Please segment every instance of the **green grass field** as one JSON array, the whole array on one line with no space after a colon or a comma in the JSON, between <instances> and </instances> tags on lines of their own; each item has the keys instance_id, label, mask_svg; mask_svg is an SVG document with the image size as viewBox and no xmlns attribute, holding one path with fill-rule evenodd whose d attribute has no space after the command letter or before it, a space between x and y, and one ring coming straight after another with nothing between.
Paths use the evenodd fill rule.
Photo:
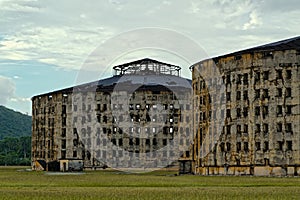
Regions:
<instances>
[{"instance_id":1,"label":"green grass field","mask_svg":"<svg viewBox=\"0 0 300 200\"><path fill-rule=\"evenodd\" d=\"M174 176L174 172L154 172L146 174L129 174L113 171L87 171L83 173L65 174L57 173L57 174L42 172L26 171L20 167L0 167L0 199L62 199L181 199L277 199L300 199L300 178L286 178L254 177L207 177L187 175L183 176Z\"/></svg>"}]
</instances>

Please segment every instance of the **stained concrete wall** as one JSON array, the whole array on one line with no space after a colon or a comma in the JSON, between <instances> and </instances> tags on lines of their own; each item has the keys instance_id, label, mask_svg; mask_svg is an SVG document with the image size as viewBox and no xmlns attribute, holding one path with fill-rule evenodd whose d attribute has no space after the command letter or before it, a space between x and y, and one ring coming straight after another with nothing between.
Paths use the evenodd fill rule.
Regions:
<instances>
[{"instance_id":1,"label":"stained concrete wall","mask_svg":"<svg viewBox=\"0 0 300 200\"><path fill-rule=\"evenodd\" d=\"M36 161L46 161L46 170L48 170L49 163L54 162L62 169L58 161L75 160L82 160L85 167L111 167L120 169L141 168L150 170L177 164L178 157L190 157L189 149L193 132L192 121L191 93L190 82L188 86L177 85L172 82L172 76L157 76L154 80L169 81L167 87L161 86L159 82L154 88L144 85L141 90L113 90L117 82L113 82L105 87L89 84L37 96L32 99L33 120L32 141L32 161L34 169ZM139 80L140 78L133 75L128 80ZM114 76L110 80L118 80ZM184 80L176 76L176 80ZM129 84L129 88L134 86Z\"/></svg>"},{"instance_id":2,"label":"stained concrete wall","mask_svg":"<svg viewBox=\"0 0 300 200\"><path fill-rule=\"evenodd\" d=\"M194 130L195 140L192 159L193 163L192 172L196 174L239 174L270 175L299 175L298 170L300 163L300 78L300 56L298 51L294 50L248 53L236 56L225 56L212 60L208 60L198 63L193 67L194 113ZM219 69L225 90L220 95L220 99L215 98L216 92L208 91L213 81L221 77L205 78L205 70L210 68ZM203 141L208 137L213 137L216 143L209 153L199 155L199 150L207 144ZM204 101L210 98L214 101L221 101L218 111L214 109L211 102ZM215 133L214 124L218 122L221 118L221 132ZM198 118L205 114L205 118Z\"/></svg>"}]
</instances>

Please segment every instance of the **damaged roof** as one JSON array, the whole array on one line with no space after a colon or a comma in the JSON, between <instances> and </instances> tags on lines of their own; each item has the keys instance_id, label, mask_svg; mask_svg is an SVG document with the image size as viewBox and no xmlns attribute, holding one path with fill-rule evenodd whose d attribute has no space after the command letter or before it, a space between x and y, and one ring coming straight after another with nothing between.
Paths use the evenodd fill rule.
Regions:
<instances>
[{"instance_id":1,"label":"damaged roof","mask_svg":"<svg viewBox=\"0 0 300 200\"><path fill-rule=\"evenodd\" d=\"M298 36L296 37L279 41L263 45L236 52L222 56L219 57L223 57L233 55L240 55L246 53L252 52L269 51L280 51L292 49L300 50L300 36Z\"/></svg>"},{"instance_id":2,"label":"damaged roof","mask_svg":"<svg viewBox=\"0 0 300 200\"><path fill-rule=\"evenodd\" d=\"M131 65L141 64L154 63L155 63L168 66L173 67L175 67L181 69L179 66L174 65L167 63L162 62L152 59L148 58L144 58L144 59L137 60L130 62L115 66L112 68L115 69L127 67Z\"/></svg>"},{"instance_id":3,"label":"damaged roof","mask_svg":"<svg viewBox=\"0 0 300 200\"><path fill-rule=\"evenodd\" d=\"M139 85L144 87L147 86L153 90L157 86L164 86L168 88L191 88L191 80L187 79L177 76L165 74L150 74L146 75L132 74L124 74L122 75L117 75L107 78L75 86L38 95L31 98L33 99L41 96L50 95L56 93L66 93L66 94L74 92L97 90L104 91L112 91L116 88L117 89L127 89L133 86ZM176 69L182 69L178 66L177 66L157 61L149 58L143 59L121 65L116 66L113 68L135 64L148 63L157 63L172 67L176 67Z\"/></svg>"},{"instance_id":4,"label":"damaged roof","mask_svg":"<svg viewBox=\"0 0 300 200\"><path fill-rule=\"evenodd\" d=\"M239 51L223 55L215 57L201 61L199 62L202 62L206 60L210 60L211 59L216 60L227 57L233 56L237 56L248 53L263 52L274 51L278 51L291 50L289 49L299 50L300 52L300 36L296 36L298 37L295 37L279 41L267 44L262 45L255 47ZM194 65L193 64L190 68L190 69L193 68Z\"/></svg>"}]
</instances>

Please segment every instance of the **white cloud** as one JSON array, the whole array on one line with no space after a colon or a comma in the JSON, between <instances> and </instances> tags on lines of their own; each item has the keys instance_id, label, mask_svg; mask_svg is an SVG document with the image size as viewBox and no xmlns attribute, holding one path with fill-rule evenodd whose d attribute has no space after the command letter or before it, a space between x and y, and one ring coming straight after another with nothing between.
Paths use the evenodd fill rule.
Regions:
<instances>
[{"instance_id":1,"label":"white cloud","mask_svg":"<svg viewBox=\"0 0 300 200\"><path fill-rule=\"evenodd\" d=\"M62 0L58 2L51 0L0 0L0 61L3 66L16 66L25 68L33 64L40 68L40 62L66 69L79 69L89 55L104 41L121 33L144 27L158 27L170 29L186 35L194 40L206 50L208 56L220 55L242 49L294 36L300 33L300 5L297 0L265 0L261 1L251 0L203 0L199 1L193 0L162 0L145 1L135 0L91 0L87 2L82 0ZM21 105L22 100L14 96L12 91L15 87L13 82L10 78L11 93L1 84L2 89L0 95L4 96L1 101L17 101L14 106ZM173 62L170 56L158 53L153 55L148 51L130 55L130 60L147 54L155 58ZM27 78L17 71L10 75L15 82L21 81L12 75L22 76L22 81ZM19 84L18 91L25 91L31 86ZM95 57L88 61L98 61L105 58ZM121 41L115 46L120 49L125 42ZM111 67L96 65L101 69L105 68L110 70ZM43 72L36 70L31 74L42 74ZM31 89L38 83L32 82ZM180 60L173 61L181 64ZM148 37L143 38L146 42ZM179 44L174 44L181 48ZM112 53L104 51L108 54Z\"/></svg>"},{"instance_id":2,"label":"white cloud","mask_svg":"<svg viewBox=\"0 0 300 200\"><path fill-rule=\"evenodd\" d=\"M0 4L2 12L3 11L8 11L25 12L40 12L41 10L41 8L36 4L37 0L0 0Z\"/></svg>"},{"instance_id":3,"label":"white cloud","mask_svg":"<svg viewBox=\"0 0 300 200\"><path fill-rule=\"evenodd\" d=\"M250 0L241 1L239 0L205 0L201 1L190 1L189 8L185 11L193 16L192 20L187 20L186 26L192 28L195 26L204 31L202 35L209 39L213 37L211 34L217 35L219 29L224 29L221 31L226 31L225 34L229 33L234 34L234 31L241 29L248 19L250 13L256 8L257 4ZM206 34L204 33L210 31L210 34Z\"/></svg>"},{"instance_id":4,"label":"white cloud","mask_svg":"<svg viewBox=\"0 0 300 200\"><path fill-rule=\"evenodd\" d=\"M162 2L164 5L171 5L173 3L171 1L165 0Z\"/></svg>"},{"instance_id":5,"label":"white cloud","mask_svg":"<svg viewBox=\"0 0 300 200\"><path fill-rule=\"evenodd\" d=\"M244 47L245 41L240 40L242 35L281 35L291 32L297 32L299 28L295 28L295 20L288 20L289 14L274 17L265 12L261 11L261 5L265 8L274 6L271 1L236 0L168 1L150 1L144 2L136 0L108 0L100 3L96 1L84 4L79 0L75 0L71 2L61 0L60 5L49 0L41 1L11 1L4 1L0 10L3 14L0 35L0 48L1 52L0 59L21 60L34 60L70 69L78 69L88 55L103 41L119 33L141 27L160 27L173 29L188 34L210 51L209 54L220 54L224 52L223 48L231 49L236 45L228 41L233 39ZM284 22L286 33L270 30L276 27L284 28L278 24ZM20 7L26 11L27 7L38 8L24 13ZM285 2L285 7L290 7L288 1L295 2L295 0L290 0ZM5 37L1 42L1 33L4 29ZM6 11L14 9L15 13ZM267 32L257 31L258 28ZM14 2L19 6L14 6ZM4 21L10 19L8 23ZM38 10L43 12L36 12Z\"/></svg>"},{"instance_id":6,"label":"white cloud","mask_svg":"<svg viewBox=\"0 0 300 200\"><path fill-rule=\"evenodd\" d=\"M194 13L199 13L200 10L199 5L200 7L200 3L192 2L191 3L190 12L196 14Z\"/></svg>"},{"instance_id":7,"label":"white cloud","mask_svg":"<svg viewBox=\"0 0 300 200\"><path fill-rule=\"evenodd\" d=\"M123 4L127 2L127 0L109 0L110 3L120 5L118 4Z\"/></svg>"},{"instance_id":8,"label":"white cloud","mask_svg":"<svg viewBox=\"0 0 300 200\"><path fill-rule=\"evenodd\" d=\"M15 84L10 78L6 77L0 75L0 104L5 105L10 98L14 97L15 92L16 88Z\"/></svg>"},{"instance_id":9,"label":"white cloud","mask_svg":"<svg viewBox=\"0 0 300 200\"><path fill-rule=\"evenodd\" d=\"M84 19L86 19L87 18L85 14L80 14L80 17Z\"/></svg>"},{"instance_id":10,"label":"white cloud","mask_svg":"<svg viewBox=\"0 0 300 200\"><path fill-rule=\"evenodd\" d=\"M109 37L111 33L102 27L85 28L55 27L28 27L28 28L7 37L0 41L0 50L2 53L0 59L19 60L34 60L45 63L55 65L59 67L71 69L78 69L83 61L88 56L90 52L100 44L100 42Z\"/></svg>"},{"instance_id":11,"label":"white cloud","mask_svg":"<svg viewBox=\"0 0 300 200\"><path fill-rule=\"evenodd\" d=\"M261 17L259 16L255 10L251 12L249 18L250 18L249 22L245 23L243 27L243 30L246 30L255 28L263 24L262 21Z\"/></svg>"},{"instance_id":12,"label":"white cloud","mask_svg":"<svg viewBox=\"0 0 300 200\"><path fill-rule=\"evenodd\" d=\"M19 103L24 102L28 102L26 103L31 102L31 99L30 98L18 97L15 97L8 99L13 102L21 102Z\"/></svg>"}]
</instances>

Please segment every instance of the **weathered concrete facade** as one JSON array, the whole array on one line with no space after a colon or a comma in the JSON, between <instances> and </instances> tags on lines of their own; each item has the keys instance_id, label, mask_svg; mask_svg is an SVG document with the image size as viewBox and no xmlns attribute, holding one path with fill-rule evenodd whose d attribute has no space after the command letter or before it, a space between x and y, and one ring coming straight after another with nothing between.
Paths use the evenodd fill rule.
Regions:
<instances>
[{"instance_id":1,"label":"weathered concrete facade","mask_svg":"<svg viewBox=\"0 0 300 200\"><path fill-rule=\"evenodd\" d=\"M83 168L111 167L124 170L132 169L141 170L151 170L172 165L178 165L178 158L189 154L185 147L189 147L192 136L192 114L190 105L191 95L191 81L179 77L181 68L149 59L145 59L114 67L116 74L110 78L58 91L32 97L33 105L32 162L32 167L58 171L79 170Z\"/></svg>"},{"instance_id":2,"label":"weathered concrete facade","mask_svg":"<svg viewBox=\"0 0 300 200\"><path fill-rule=\"evenodd\" d=\"M180 67L148 59L141 60L114 67L116 73L113 77L82 85L33 97L32 165L34 169L57 170L80 170L84 168L111 167L123 170L133 169L140 170L151 170L179 163L179 172L203 175L228 175L299 176L300 172L300 37L258 47L202 61L191 66L193 77L191 82L180 77Z\"/></svg>"},{"instance_id":3,"label":"weathered concrete facade","mask_svg":"<svg viewBox=\"0 0 300 200\"><path fill-rule=\"evenodd\" d=\"M193 78L194 132L195 136L191 158L192 168L191 173L203 175L272 175L283 176L288 175L292 176L300 174L300 37L288 40L206 60L192 66ZM211 148L209 153L203 154L201 150L207 137L213 138L215 145ZM217 69L221 72L219 77L205 77L205 70ZM217 91L210 89L212 85L218 85L221 79L223 89L218 98L216 95ZM219 102L220 106L215 110L211 102Z\"/></svg>"}]
</instances>

